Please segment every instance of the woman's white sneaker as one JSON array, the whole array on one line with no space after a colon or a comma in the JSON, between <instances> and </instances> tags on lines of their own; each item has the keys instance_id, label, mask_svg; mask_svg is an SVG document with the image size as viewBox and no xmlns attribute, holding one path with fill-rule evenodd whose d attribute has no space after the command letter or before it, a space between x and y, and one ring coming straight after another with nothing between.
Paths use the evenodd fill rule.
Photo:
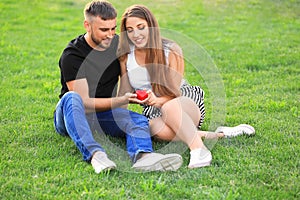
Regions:
<instances>
[{"instance_id":1,"label":"woman's white sneaker","mask_svg":"<svg viewBox=\"0 0 300 200\"><path fill-rule=\"evenodd\" d=\"M206 149L200 148L198 149L192 150L190 153L190 161L188 167L188 168L192 169L193 168L197 168L201 167L210 166L212 160L212 156L210 151Z\"/></svg>"},{"instance_id":2,"label":"woman's white sneaker","mask_svg":"<svg viewBox=\"0 0 300 200\"><path fill-rule=\"evenodd\" d=\"M255 128L247 124L240 124L240 125L233 127L229 127L221 126L217 128L215 132L219 133L223 133L227 138L231 137L235 137L241 135L246 135L250 136L255 134Z\"/></svg>"}]
</instances>

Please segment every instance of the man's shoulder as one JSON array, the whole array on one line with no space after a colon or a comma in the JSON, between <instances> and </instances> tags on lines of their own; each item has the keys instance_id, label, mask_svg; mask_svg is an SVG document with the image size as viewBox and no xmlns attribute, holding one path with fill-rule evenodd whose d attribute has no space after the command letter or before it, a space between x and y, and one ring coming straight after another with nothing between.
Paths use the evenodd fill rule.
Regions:
<instances>
[{"instance_id":1,"label":"man's shoulder","mask_svg":"<svg viewBox=\"0 0 300 200\"><path fill-rule=\"evenodd\" d=\"M84 39L84 35L79 35L79 36L71 40L63 51L62 56L63 57L67 57L71 55L71 56L80 57L85 57L91 50L91 48L89 47Z\"/></svg>"},{"instance_id":2,"label":"man's shoulder","mask_svg":"<svg viewBox=\"0 0 300 200\"><path fill-rule=\"evenodd\" d=\"M86 42L84 38L84 35L79 35L79 36L70 41L69 43L65 49L66 50L73 50L77 51L80 50L84 50L89 51L91 49Z\"/></svg>"}]
</instances>

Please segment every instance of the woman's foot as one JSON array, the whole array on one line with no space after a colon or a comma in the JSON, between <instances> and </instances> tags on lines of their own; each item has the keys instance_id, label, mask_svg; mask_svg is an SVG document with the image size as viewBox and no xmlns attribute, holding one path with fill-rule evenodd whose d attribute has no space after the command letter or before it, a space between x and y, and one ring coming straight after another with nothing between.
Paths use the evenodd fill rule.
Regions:
<instances>
[{"instance_id":1,"label":"woman's foot","mask_svg":"<svg viewBox=\"0 0 300 200\"><path fill-rule=\"evenodd\" d=\"M223 133L227 138L234 137L241 135L246 135L251 136L255 134L255 128L247 124L240 124L240 125L233 127L229 127L221 126L217 128L215 132L218 133Z\"/></svg>"},{"instance_id":2,"label":"woman's foot","mask_svg":"<svg viewBox=\"0 0 300 200\"><path fill-rule=\"evenodd\" d=\"M188 168L193 169L191 168L196 168L208 166L211 164L212 158L211 152L208 150L203 148L199 148L199 149L192 150L190 153L190 161L188 167Z\"/></svg>"},{"instance_id":3,"label":"woman's foot","mask_svg":"<svg viewBox=\"0 0 300 200\"><path fill-rule=\"evenodd\" d=\"M222 132L214 132L202 131L198 131L198 135L203 139L215 139L222 138L224 137L224 133Z\"/></svg>"}]
</instances>

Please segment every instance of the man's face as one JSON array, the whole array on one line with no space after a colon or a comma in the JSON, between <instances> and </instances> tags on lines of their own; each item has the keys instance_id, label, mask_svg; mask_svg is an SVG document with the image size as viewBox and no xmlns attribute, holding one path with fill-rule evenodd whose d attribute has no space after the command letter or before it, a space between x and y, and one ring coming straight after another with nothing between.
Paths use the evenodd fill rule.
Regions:
<instances>
[{"instance_id":1,"label":"man's face","mask_svg":"<svg viewBox=\"0 0 300 200\"><path fill-rule=\"evenodd\" d=\"M89 35L90 42L93 42L92 47L95 48L99 48L100 50L104 50L110 47L111 42L113 37L114 37L116 29L116 19L108 20L104 20L99 17L93 17L91 21L92 22L85 22L85 25L87 32Z\"/></svg>"}]
</instances>

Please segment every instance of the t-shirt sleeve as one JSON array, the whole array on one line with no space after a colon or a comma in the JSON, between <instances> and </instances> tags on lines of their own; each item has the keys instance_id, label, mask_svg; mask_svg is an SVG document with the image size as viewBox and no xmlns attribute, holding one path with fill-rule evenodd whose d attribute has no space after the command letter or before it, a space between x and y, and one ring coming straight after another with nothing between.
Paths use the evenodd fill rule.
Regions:
<instances>
[{"instance_id":1,"label":"t-shirt sleeve","mask_svg":"<svg viewBox=\"0 0 300 200\"><path fill-rule=\"evenodd\" d=\"M71 81L73 80L85 78L85 74L84 69L82 69L80 68L83 62L83 59L73 54L63 54L65 55L61 57L60 61L60 65L61 69L64 79L65 82Z\"/></svg>"}]
</instances>

